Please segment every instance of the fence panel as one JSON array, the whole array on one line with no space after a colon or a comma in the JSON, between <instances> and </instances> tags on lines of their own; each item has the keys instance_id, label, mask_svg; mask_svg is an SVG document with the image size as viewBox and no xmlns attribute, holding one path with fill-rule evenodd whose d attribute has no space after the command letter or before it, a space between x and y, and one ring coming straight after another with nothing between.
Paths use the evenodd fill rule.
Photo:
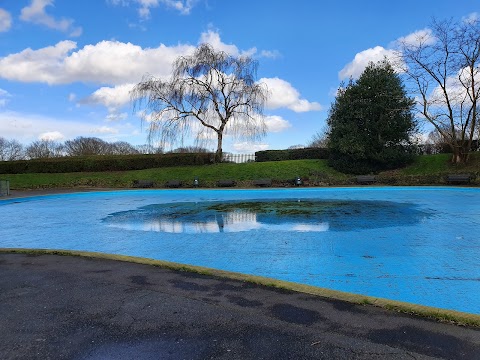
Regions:
<instances>
[{"instance_id":1,"label":"fence panel","mask_svg":"<svg viewBox=\"0 0 480 360\"><path fill-rule=\"evenodd\" d=\"M250 154L238 154L224 153L223 156L223 162L243 163L251 162L255 162L255 155L254 153Z\"/></svg>"}]
</instances>

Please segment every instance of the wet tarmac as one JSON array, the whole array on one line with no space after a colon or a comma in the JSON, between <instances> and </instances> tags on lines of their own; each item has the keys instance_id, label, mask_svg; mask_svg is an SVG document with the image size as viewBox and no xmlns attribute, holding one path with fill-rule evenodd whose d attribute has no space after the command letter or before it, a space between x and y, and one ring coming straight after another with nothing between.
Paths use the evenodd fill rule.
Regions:
<instances>
[{"instance_id":1,"label":"wet tarmac","mask_svg":"<svg viewBox=\"0 0 480 360\"><path fill-rule=\"evenodd\" d=\"M455 359L476 359L480 353L480 329L441 323L430 320L393 312L371 306L358 305L237 281L119 261L51 255L0 254L0 359L425 359L432 358Z\"/></svg>"}]
</instances>

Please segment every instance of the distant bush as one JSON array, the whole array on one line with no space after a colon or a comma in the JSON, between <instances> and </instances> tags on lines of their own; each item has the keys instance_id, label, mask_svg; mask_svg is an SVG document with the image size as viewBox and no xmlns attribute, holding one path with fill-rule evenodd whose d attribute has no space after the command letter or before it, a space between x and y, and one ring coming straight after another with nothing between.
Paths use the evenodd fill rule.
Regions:
<instances>
[{"instance_id":1,"label":"distant bush","mask_svg":"<svg viewBox=\"0 0 480 360\"><path fill-rule=\"evenodd\" d=\"M105 155L85 156L41 159L0 162L0 174L41 173L58 173L81 172L123 171L176 166L210 164L213 159L213 154L207 153L173 153L171 154L162 154L114 155Z\"/></svg>"},{"instance_id":2,"label":"distant bush","mask_svg":"<svg viewBox=\"0 0 480 360\"><path fill-rule=\"evenodd\" d=\"M364 174L377 173L384 170L389 170L401 168L412 162L414 158L413 148L409 147L393 146L384 149L382 153L376 155L376 157L366 158L356 158L349 154L344 154L336 152L331 152L328 160L328 164L340 172L348 174Z\"/></svg>"},{"instance_id":3,"label":"distant bush","mask_svg":"<svg viewBox=\"0 0 480 360\"><path fill-rule=\"evenodd\" d=\"M275 150L259 151L255 153L257 162L276 161L292 160L311 159L327 159L329 156L328 150L324 148L303 148L299 149Z\"/></svg>"}]
</instances>

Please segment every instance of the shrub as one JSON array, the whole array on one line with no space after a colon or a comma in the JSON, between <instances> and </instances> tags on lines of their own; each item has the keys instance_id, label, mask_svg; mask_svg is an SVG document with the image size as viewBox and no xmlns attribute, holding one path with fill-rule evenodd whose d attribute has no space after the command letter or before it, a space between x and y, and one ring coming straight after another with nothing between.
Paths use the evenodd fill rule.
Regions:
<instances>
[{"instance_id":1,"label":"shrub","mask_svg":"<svg viewBox=\"0 0 480 360\"><path fill-rule=\"evenodd\" d=\"M330 165L338 171L349 174L361 174L378 173L379 171L396 169L403 167L412 162L414 157L412 148L407 148L399 149L400 146L395 146L391 148L385 148L383 152L374 157L368 158L356 158L350 154L345 154L337 152L332 152L328 160Z\"/></svg>"},{"instance_id":2,"label":"shrub","mask_svg":"<svg viewBox=\"0 0 480 360\"><path fill-rule=\"evenodd\" d=\"M324 148L303 148L301 149L273 150L259 151L255 153L257 162L276 161L292 160L311 159L327 159L329 155L328 154L328 150Z\"/></svg>"},{"instance_id":3,"label":"shrub","mask_svg":"<svg viewBox=\"0 0 480 360\"><path fill-rule=\"evenodd\" d=\"M409 140L416 129L416 124L413 112L415 101L408 97L401 79L390 64L386 60L376 64L370 63L356 82L352 80L346 87L339 89L334 103L332 104L327 122L329 126L329 140L328 144L330 152L329 164L335 169L342 172L355 174L375 172L382 170L386 170L402 166L412 160Z\"/></svg>"}]
</instances>

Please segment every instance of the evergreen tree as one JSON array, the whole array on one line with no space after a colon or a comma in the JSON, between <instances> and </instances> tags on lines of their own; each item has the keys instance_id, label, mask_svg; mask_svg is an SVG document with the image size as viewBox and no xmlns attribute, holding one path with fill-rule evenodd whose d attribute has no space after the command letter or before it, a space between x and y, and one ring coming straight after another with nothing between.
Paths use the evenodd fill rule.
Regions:
<instances>
[{"instance_id":1,"label":"evergreen tree","mask_svg":"<svg viewBox=\"0 0 480 360\"><path fill-rule=\"evenodd\" d=\"M357 81L350 80L347 86L340 89L335 101L331 107L328 118L329 134L330 165L339 171L357 174L376 172L380 170L396 168L407 164L413 157L409 140L416 127L413 113L414 99L408 98L401 79L386 59L376 64L370 63Z\"/></svg>"}]
</instances>

